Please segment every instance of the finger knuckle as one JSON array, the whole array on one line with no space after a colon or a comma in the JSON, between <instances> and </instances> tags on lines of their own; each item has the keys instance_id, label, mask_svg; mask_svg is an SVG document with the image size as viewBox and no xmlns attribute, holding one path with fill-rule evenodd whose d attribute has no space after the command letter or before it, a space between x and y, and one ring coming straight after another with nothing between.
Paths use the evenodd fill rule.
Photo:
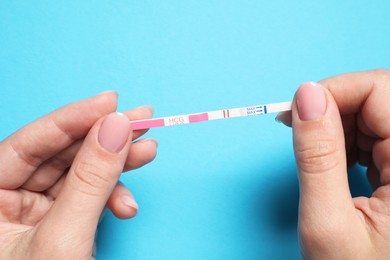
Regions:
<instances>
[{"instance_id":1,"label":"finger knuckle","mask_svg":"<svg viewBox=\"0 0 390 260\"><path fill-rule=\"evenodd\" d=\"M80 162L74 167L73 173L76 179L77 184L75 188L79 190L84 193L88 193L94 195L100 195L100 192L105 190L106 187L110 185L113 181L109 175L105 174L104 167L99 166L93 163L83 161L85 162Z\"/></svg>"},{"instance_id":2,"label":"finger knuckle","mask_svg":"<svg viewBox=\"0 0 390 260\"><path fill-rule=\"evenodd\" d=\"M314 141L304 146L296 148L295 151L297 162L301 170L307 173L313 173L324 172L333 169L339 162L341 157L341 153L335 140L331 139Z\"/></svg>"}]
</instances>

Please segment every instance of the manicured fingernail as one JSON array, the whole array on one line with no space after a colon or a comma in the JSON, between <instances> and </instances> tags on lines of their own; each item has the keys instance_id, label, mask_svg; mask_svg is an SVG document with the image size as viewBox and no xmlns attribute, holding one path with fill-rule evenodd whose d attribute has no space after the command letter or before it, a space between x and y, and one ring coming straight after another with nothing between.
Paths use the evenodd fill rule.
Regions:
<instances>
[{"instance_id":1,"label":"manicured fingernail","mask_svg":"<svg viewBox=\"0 0 390 260\"><path fill-rule=\"evenodd\" d=\"M121 197L122 203L127 206L130 207L134 208L134 209L138 210L138 205L134 199L135 198L133 198L129 196L125 195Z\"/></svg>"},{"instance_id":2,"label":"manicured fingernail","mask_svg":"<svg viewBox=\"0 0 390 260\"><path fill-rule=\"evenodd\" d=\"M122 150L128 139L130 128L129 120L124 114L118 113L112 113L106 117L101 126L99 132L98 136L98 140L101 146L105 149L110 152L117 153Z\"/></svg>"},{"instance_id":3,"label":"manicured fingernail","mask_svg":"<svg viewBox=\"0 0 390 260\"><path fill-rule=\"evenodd\" d=\"M326 110L326 98L324 90L320 84L312 82L308 82L301 85L298 90L296 94L297 107L298 111L299 118L303 121L307 121L320 119L324 114Z\"/></svg>"}]
</instances>

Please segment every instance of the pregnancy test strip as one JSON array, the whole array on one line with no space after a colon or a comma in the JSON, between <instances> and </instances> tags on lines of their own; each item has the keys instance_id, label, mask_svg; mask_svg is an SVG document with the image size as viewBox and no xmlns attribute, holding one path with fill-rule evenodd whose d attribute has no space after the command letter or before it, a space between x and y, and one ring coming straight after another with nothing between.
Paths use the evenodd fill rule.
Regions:
<instances>
[{"instance_id":1,"label":"pregnancy test strip","mask_svg":"<svg viewBox=\"0 0 390 260\"><path fill-rule=\"evenodd\" d=\"M200 113L181 115L165 117L130 121L131 126L133 130L137 130L176 125L188 124L220 119L238 117L253 116L266 114L287 111L291 110L292 102L281 102L279 103L275 103L263 105L250 106L246 107L228 109L212 111Z\"/></svg>"}]
</instances>

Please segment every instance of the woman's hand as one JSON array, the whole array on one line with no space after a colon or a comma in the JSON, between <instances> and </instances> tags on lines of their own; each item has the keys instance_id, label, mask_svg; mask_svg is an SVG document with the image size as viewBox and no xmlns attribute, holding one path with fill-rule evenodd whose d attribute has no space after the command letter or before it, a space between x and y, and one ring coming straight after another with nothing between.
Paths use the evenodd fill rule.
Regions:
<instances>
[{"instance_id":1,"label":"woman's hand","mask_svg":"<svg viewBox=\"0 0 390 260\"><path fill-rule=\"evenodd\" d=\"M294 146L300 182L299 228L302 254L305 259L390 259L390 71L378 70L337 76L315 83L304 83L298 90L295 97L292 113L284 113L277 116L282 122L293 127ZM367 176L374 190L371 198L362 197L352 198L348 187L347 166L357 162L368 167Z\"/></svg>"},{"instance_id":2,"label":"woman's hand","mask_svg":"<svg viewBox=\"0 0 390 260\"><path fill-rule=\"evenodd\" d=\"M136 214L138 207L132 195L118 180L122 172L140 167L154 159L157 145L151 138L131 143L132 141L143 135L145 131L131 131L129 121L152 117L151 107L142 107L122 113L114 113L117 105L117 94L113 92L105 92L94 97L68 105L26 126L0 143L0 259L90 259L93 255L94 239L98 222L103 210L107 206L118 218L130 218Z\"/></svg>"}]
</instances>

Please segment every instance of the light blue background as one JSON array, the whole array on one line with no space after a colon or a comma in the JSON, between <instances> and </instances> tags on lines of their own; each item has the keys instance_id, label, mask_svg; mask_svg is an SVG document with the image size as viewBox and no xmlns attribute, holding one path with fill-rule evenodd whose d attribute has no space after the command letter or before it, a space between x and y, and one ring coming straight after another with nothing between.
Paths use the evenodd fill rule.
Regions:
<instances>
[{"instance_id":1,"label":"light blue background","mask_svg":"<svg viewBox=\"0 0 390 260\"><path fill-rule=\"evenodd\" d=\"M291 100L300 82L319 79L340 73L390 66L390 36L389 1L286 1L230 1L151 1L16 1L0 0L0 139L4 138L22 126L60 106L95 94L108 89L116 89L120 94L119 111L150 103L155 107L155 117ZM261 117L224 120L170 128L153 129L146 135L159 141L158 156L154 162L141 169L123 175L122 180L133 192L140 206L139 215L134 219L125 221L117 220L109 213L100 225L98 241L98 259L300 259L296 229L298 200L298 186L293 155L290 129L274 122L274 114Z\"/></svg>"}]
</instances>

